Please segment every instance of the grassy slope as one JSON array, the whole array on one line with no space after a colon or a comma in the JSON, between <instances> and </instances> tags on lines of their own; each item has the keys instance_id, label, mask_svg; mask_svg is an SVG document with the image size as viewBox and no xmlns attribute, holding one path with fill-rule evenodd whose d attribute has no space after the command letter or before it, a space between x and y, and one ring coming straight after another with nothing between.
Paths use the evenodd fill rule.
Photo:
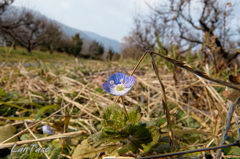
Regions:
<instances>
[{"instance_id":1,"label":"grassy slope","mask_svg":"<svg viewBox=\"0 0 240 159\"><path fill-rule=\"evenodd\" d=\"M67 54L61 53L56 53L50 54L49 52L45 52L39 51L34 50L30 53L27 52L26 49L20 48L15 49L17 50L12 49L9 47L0 47L0 61L3 62L3 61L8 62L17 62L20 60L26 60L37 59L41 60L45 62L53 62L57 60L57 61L62 60L74 60L74 57L66 55Z\"/></svg>"}]
</instances>

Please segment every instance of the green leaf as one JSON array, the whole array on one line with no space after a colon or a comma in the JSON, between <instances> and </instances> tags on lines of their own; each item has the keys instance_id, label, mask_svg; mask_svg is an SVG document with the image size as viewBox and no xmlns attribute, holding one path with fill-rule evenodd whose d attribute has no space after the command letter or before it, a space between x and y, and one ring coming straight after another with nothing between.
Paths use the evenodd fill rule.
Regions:
<instances>
[{"instance_id":1,"label":"green leaf","mask_svg":"<svg viewBox=\"0 0 240 159\"><path fill-rule=\"evenodd\" d=\"M144 151L147 153L151 154L153 152L153 148L157 148L155 147L159 146L159 142L158 142L160 137L160 133L159 132L156 128L152 126L153 127L148 127L148 129L151 133L152 137L152 142L151 142L146 145L142 145Z\"/></svg>"},{"instance_id":2,"label":"green leaf","mask_svg":"<svg viewBox=\"0 0 240 159\"><path fill-rule=\"evenodd\" d=\"M97 88L94 90L98 93L102 93L103 91L103 89L101 88Z\"/></svg>"},{"instance_id":3,"label":"green leaf","mask_svg":"<svg viewBox=\"0 0 240 159\"><path fill-rule=\"evenodd\" d=\"M82 158L87 157L94 159L97 159L97 156L102 152L104 152L112 156L119 156L117 150L119 146L115 144L107 145L103 145L100 147L96 148L92 146L88 143L87 139L86 139L82 141L81 144L78 145L74 151L73 156L72 154L72 159L78 159Z\"/></svg>"},{"instance_id":4,"label":"green leaf","mask_svg":"<svg viewBox=\"0 0 240 159\"><path fill-rule=\"evenodd\" d=\"M13 136L16 131L16 128L10 124L8 124L4 126L0 126L0 142L2 142L9 138ZM6 142L14 142L19 141L17 137L15 137L10 140Z\"/></svg>"},{"instance_id":5,"label":"green leaf","mask_svg":"<svg viewBox=\"0 0 240 159\"><path fill-rule=\"evenodd\" d=\"M122 148L118 151L120 155L121 155L129 151L131 151L135 154L140 152L138 148L143 149L143 146L141 145L147 145L147 144L152 142L152 136L150 132L146 127L146 124L144 123L140 123L137 125L131 125L130 128L130 134L127 139L128 140Z\"/></svg>"},{"instance_id":6,"label":"green leaf","mask_svg":"<svg viewBox=\"0 0 240 159\"><path fill-rule=\"evenodd\" d=\"M102 131L106 136L110 135L114 135L115 134L115 130L111 127L105 127L105 129L104 127Z\"/></svg>"},{"instance_id":7,"label":"green leaf","mask_svg":"<svg viewBox=\"0 0 240 159\"><path fill-rule=\"evenodd\" d=\"M6 96L6 94L4 90L4 89L1 88L0 91L0 97Z\"/></svg>"},{"instance_id":8,"label":"green leaf","mask_svg":"<svg viewBox=\"0 0 240 159\"><path fill-rule=\"evenodd\" d=\"M159 127L167 122L167 119L165 118L160 117L162 118L158 118L157 125L157 127ZM166 124L166 126L167 126L167 125Z\"/></svg>"},{"instance_id":9,"label":"green leaf","mask_svg":"<svg viewBox=\"0 0 240 159\"><path fill-rule=\"evenodd\" d=\"M166 64L169 70L173 69L172 68L172 65L169 61L165 60L165 64Z\"/></svg>"},{"instance_id":10,"label":"green leaf","mask_svg":"<svg viewBox=\"0 0 240 159\"><path fill-rule=\"evenodd\" d=\"M30 140L32 137L33 136L28 133L26 133L22 135L21 134L20 139L21 141L26 140ZM42 134L34 133L34 135L38 138L42 138L45 136Z\"/></svg>"},{"instance_id":11,"label":"green leaf","mask_svg":"<svg viewBox=\"0 0 240 159\"><path fill-rule=\"evenodd\" d=\"M127 117L123 108L121 108L116 104L112 104L114 105L109 105L104 108L102 112L102 118L105 119L101 121L102 126L105 127L113 127L114 130L117 131L121 129L127 125Z\"/></svg>"},{"instance_id":12,"label":"green leaf","mask_svg":"<svg viewBox=\"0 0 240 159\"><path fill-rule=\"evenodd\" d=\"M228 154L229 155L235 155L240 156L240 147L234 146L236 147L231 147L231 149Z\"/></svg>"},{"instance_id":13,"label":"green leaf","mask_svg":"<svg viewBox=\"0 0 240 159\"><path fill-rule=\"evenodd\" d=\"M122 109L116 104L112 104L114 105L109 105L104 108L102 112L102 118L106 120L110 119L110 117L111 115L115 108L116 109Z\"/></svg>"},{"instance_id":14,"label":"green leaf","mask_svg":"<svg viewBox=\"0 0 240 159\"><path fill-rule=\"evenodd\" d=\"M162 137L159 141L159 142L163 142L168 143L167 146L168 144L171 149L170 144L170 136L166 136ZM178 140L173 140L173 145L174 145L176 149L180 149L180 146L178 142L176 141ZM164 148L163 145L162 148Z\"/></svg>"},{"instance_id":15,"label":"green leaf","mask_svg":"<svg viewBox=\"0 0 240 159\"><path fill-rule=\"evenodd\" d=\"M19 106L14 104L8 103L1 101L0 100L0 104L2 104L12 107L24 110L31 112L33 112L33 111Z\"/></svg>"},{"instance_id":16,"label":"green leaf","mask_svg":"<svg viewBox=\"0 0 240 159\"><path fill-rule=\"evenodd\" d=\"M39 120L39 119L46 110L51 109L55 109L53 108L59 109L62 107L58 105L48 105L44 107L39 110L36 116L35 121Z\"/></svg>"},{"instance_id":17,"label":"green leaf","mask_svg":"<svg viewBox=\"0 0 240 159\"><path fill-rule=\"evenodd\" d=\"M126 143L128 144L122 147L122 148L118 150L119 155L122 155L129 151L131 151L135 154L139 153L140 152L138 148L132 143Z\"/></svg>"},{"instance_id":18,"label":"green leaf","mask_svg":"<svg viewBox=\"0 0 240 159\"><path fill-rule=\"evenodd\" d=\"M208 136L217 137L213 134L198 130L174 130L173 132L175 136L185 134L200 134Z\"/></svg>"},{"instance_id":19,"label":"green leaf","mask_svg":"<svg viewBox=\"0 0 240 159\"><path fill-rule=\"evenodd\" d=\"M114 134L117 136L109 135L110 136L105 135L102 131L97 133L96 133L90 136L88 139L89 144L93 146L93 147L97 147L101 145L102 143L107 144L111 142L115 143L118 142L118 141L123 139L124 141L124 137L119 137L119 135Z\"/></svg>"},{"instance_id":20,"label":"green leaf","mask_svg":"<svg viewBox=\"0 0 240 159\"><path fill-rule=\"evenodd\" d=\"M162 145L158 146L158 147L153 149L153 151L157 151L155 152L159 153L163 154L164 152L163 148L160 146Z\"/></svg>"},{"instance_id":21,"label":"green leaf","mask_svg":"<svg viewBox=\"0 0 240 159\"><path fill-rule=\"evenodd\" d=\"M36 119L33 117L3 117L4 119L13 120L21 120L32 119Z\"/></svg>"},{"instance_id":22,"label":"green leaf","mask_svg":"<svg viewBox=\"0 0 240 159\"><path fill-rule=\"evenodd\" d=\"M146 124L144 123L139 123L139 125L136 125L131 128L132 129L131 133L133 137L133 140L139 141L142 143L140 144L144 144L146 145L151 142L152 142L152 139L150 131L146 128Z\"/></svg>"},{"instance_id":23,"label":"green leaf","mask_svg":"<svg viewBox=\"0 0 240 159\"><path fill-rule=\"evenodd\" d=\"M140 120L143 114L141 112L141 107L139 106L137 107L133 107L128 113L129 118L129 122L131 122L135 124Z\"/></svg>"}]
</instances>

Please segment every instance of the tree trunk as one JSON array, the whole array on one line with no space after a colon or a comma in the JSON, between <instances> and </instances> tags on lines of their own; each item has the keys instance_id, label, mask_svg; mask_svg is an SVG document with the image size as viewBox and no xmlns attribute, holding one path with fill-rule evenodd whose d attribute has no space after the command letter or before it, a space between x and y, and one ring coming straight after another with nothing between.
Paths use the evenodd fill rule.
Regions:
<instances>
[{"instance_id":1,"label":"tree trunk","mask_svg":"<svg viewBox=\"0 0 240 159\"><path fill-rule=\"evenodd\" d=\"M31 52L31 48L29 47L28 46L27 50L30 54Z\"/></svg>"}]
</instances>

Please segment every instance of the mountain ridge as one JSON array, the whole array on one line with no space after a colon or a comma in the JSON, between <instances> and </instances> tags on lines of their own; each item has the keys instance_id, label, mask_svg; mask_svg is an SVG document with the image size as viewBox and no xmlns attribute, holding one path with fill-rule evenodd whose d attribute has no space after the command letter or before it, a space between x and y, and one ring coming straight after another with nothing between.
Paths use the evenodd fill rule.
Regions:
<instances>
[{"instance_id":1,"label":"mountain ridge","mask_svg":"<svg viewBox=\"0 0 240 159\"><path fill-rule=\"evenodd\" d=\"M85 39L89 41L94 41L94 40L98 42L103 45L105 50L110 48L114 51L120 53L120 42L116 40L112 39L99 35L96 33L89 31L83 31L79 29L71 27L66 24L63 24L63 23L48 17L40 12L36 10L32 9L29 10L31 10L39 15L44 17L47 18L47 19L55 22L59 25L63 32L64 33L68 36L73 36L77 33L79 33L81 38ZM12 5L14 6L9 6L11 7L15 10L19 11L20 14L21 10L26 9L27 8L16 6Z\"/></svg>"},{"instance_id":2,"label":"mountain ridge","mask_svg":"<svg viewBox=\"0 0 240 159\"><path fill-rule=\"evenodd\" d=\"M100 43L104 46L104 49L109 49L110 47L114 51L119 53L120 51L120 42L119 42L116 40L112 39L99 35L96 33L89 31L85 31L68 26L67 25L55 20L53 20L59 24L65 34L69 36L73 36L77 33L79 33L81 38L91 41L95 40L96 41Z\"/></svg>"}]
</instances>

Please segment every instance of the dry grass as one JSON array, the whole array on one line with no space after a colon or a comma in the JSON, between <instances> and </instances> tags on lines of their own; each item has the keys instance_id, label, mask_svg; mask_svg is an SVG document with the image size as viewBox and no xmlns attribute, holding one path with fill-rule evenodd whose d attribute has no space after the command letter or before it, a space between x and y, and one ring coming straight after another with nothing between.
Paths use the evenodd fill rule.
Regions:
<instances>
[{"instance_id":1,"label":"dry grass","mask_svg":"<svg viewBox=\"0 0 240 159\"><path fill-rule=\"evenodd\" d=\"M61 117L71 114L71 116L68 128L72 131L83 131L90 135L98 131L94 122L101 120L100 114L103 108L117 100L117 97L112 96L105 92L97 91L101 87L102 83L105 83L110 75L117 72L121 72L130 75L134 66L133 64L127 64L124 62L81 61L77 63L59 63L54 66L49 64L40 63L39 67L28 67L24 66L24 61L17 64L10 64L2 63L0 66L0 86L7 92L16 91L26 99L21 106L31 110L35 109L29 103L37 102L44 105L58 103L60 101L62 108L48 117L38 122L31 120L25 120L28 124L28 130L24 125L24 121L14 120L10 120L3 116L0 117L1 124L5 124L10 123L19 127L25 127L14 136L18 136L30 130L37 131L43 124L50 123L50 118L56 121ZM218 139L222 132L222 128L226 118L229 106L227 102L220 93L226 86L214 83L192 74L190 70L179 69L177 73L170 71L164 66L158 69L161 80L164 85L167 102L171 119L173 133L181 145L181 150L186 150L191 147L200 148L210 147L214 142L217 146L219 143ZM157 120L160 116L163 120L165 116L161 99L163 98L159 83L151 64L143 62L135 72L136 82L133 90L124 96L125 100L125 104L128 108L140 105L144 114L142 120L145 121ZM182 133L186 130L204 134L191 144L181 139ZM22 117L26 111L18 109L14 117ZM235 125L229 133L237 138L237 130ZM167 132L167 121L161 125L162 132ZM10 147L6 140L0 144L0 149L4 147ZM185 113L184 117L178 118L179 111ZM212 156L215 156L215 152L211 151ZM221 88L219 92L214 87ZM193 127L197 122L199 126ZM198 155L203 156L204 152ZM122 103L118 103L122 108ZM187 119L187 123L182 121ZM41 140L37 138L35 141ZM216 81L223 81L214 79ZM24 144L20 142L17 144Z\"/></svg>"}]
</instances>

